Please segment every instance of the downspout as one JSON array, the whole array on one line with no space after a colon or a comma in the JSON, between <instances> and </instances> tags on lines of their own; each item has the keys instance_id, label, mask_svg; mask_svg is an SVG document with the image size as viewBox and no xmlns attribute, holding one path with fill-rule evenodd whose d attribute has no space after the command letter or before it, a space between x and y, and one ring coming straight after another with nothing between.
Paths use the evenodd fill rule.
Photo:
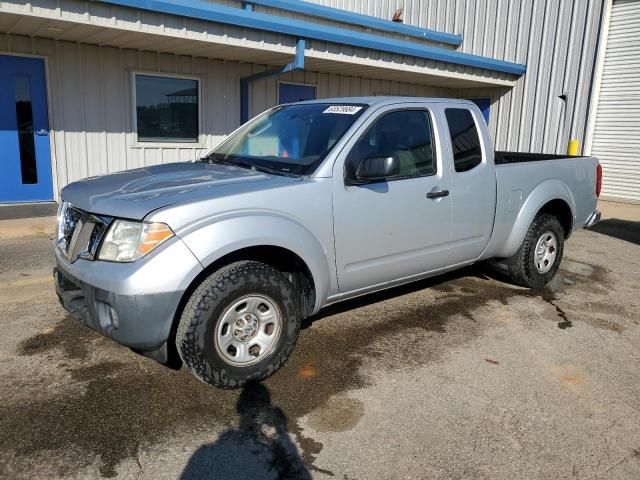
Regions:
<instances>
[{"instance_id":1,"label":"downspout","mask_svg":"<svg viewBox=\"0 0 640 480\"><path fill-rule=\"evenodd\" d=\"M304 69L305 57L305 39L297 39L296 49L294 61L282 67L278 67L266 70L240 79L240 114L241 124L247 123L249 114L249 88L251 83L258 80L278 76L284 73Z\"/></svg>"},{"instance_id":2,"label":"downspout","mask_svg":"<svg viewBox=\"0 0 640 480\"><path fill-rule=\"evenodd\" d=\"M603 5L600 14L600 22L598 28L597 43L595 55L596 59L594 63L591 77L587 102L587 117L583 134L583 155L587 156L591 156L591 152L601 85L610 21L611 13L613 6L612 0L607 0Z\"/></svg>"}]
</instances>

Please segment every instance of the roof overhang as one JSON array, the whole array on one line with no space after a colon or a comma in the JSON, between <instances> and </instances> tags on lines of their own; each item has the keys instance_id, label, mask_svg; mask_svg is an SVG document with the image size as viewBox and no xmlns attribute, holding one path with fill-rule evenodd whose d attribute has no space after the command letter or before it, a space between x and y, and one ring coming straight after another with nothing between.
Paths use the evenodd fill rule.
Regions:
<instances>
[{"instance_id":1,"label":"roof overhang","mask_svg":"<svg viewBox=\"0 0 640 480\"><path fill-rule=\"evenodd\" d=\"M391 54L410 56L426 60L438 61L466 67L486 69L486 70L515 75L523 75L526 70L524 65L422 44L366 33L285 17L278 16L196 0L96 0L104 3L154 12L191 18L280 34L352 47L369 49Z\"/></svg>"},{"instance_id":2,"label":"roof overhang","mask_svg":"<svg viewBox=\"0 0 640 480\"><path fill-rule=\"evenodd\" d=\"M422 40L426 40L458 47L462 42L462 35L436 31L411 25L361 14L345 10L299 0L248 0L244 3L251 6L255 5L264 7L333 21L349 25L355 25L374 30L393 33Z\"/></svg>"},{"instance_id":3,"label":"roof overhang","mask_svg":"<svg viewBox=\"0 0 640 480\"><path fill-rule=\"evenodd\" d=\"M0 32L122 48L127 48L260 64L269 67L285 65L292 60L296 52L296 41L298 37L257 28L241 28L220 22L165 13L142 11L116 5L107 5L103 2L67 1L76 8L71 14L61 9L58 3L51 0L51 8L46 8L46 0L36 9L23 5L0 3ZM491 70L477 66L454 64L441 60L379 50L366 43L350 48L346 55L341 43L313 39L307 43L305 55L307 70L453 88L466 88L490 86L513 86L518 76L513 73ZM244 10L227 7L234 15ZM465 55L454 51L439 49L448 54ZM249 15L265 15L249 11ZM419 45L411 48L428 48Z\"/></svg>"}]
</instances>

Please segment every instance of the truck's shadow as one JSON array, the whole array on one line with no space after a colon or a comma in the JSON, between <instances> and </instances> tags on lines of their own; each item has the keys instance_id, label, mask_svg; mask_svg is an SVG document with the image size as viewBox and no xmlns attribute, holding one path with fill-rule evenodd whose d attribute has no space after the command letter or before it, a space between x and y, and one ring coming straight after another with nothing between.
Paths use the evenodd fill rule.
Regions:
<instances>
[{"instance_id":1,"label":"truck's shadow","mask_svg":"<svg viewBox=\"0 0 640 480\"><path fill-rule=\"evenodd\" d=\"M639 245L640 245L640 222L617 219L607 219L601 221L591 228L593 231Z\"/></svg>"},{"instance_id":2,"label":"truck's shadow","mask_svg":"<svg viewBox=\"0 0 640 480\"><path fill-rule=\"evenodd\" d=\"M404 295L417 292L429 288L436 288L449 282L466 277L471 277L479 279L488 279L492 278L498 280L507 281L507 277L494 267L485 263L481 263L447 273L415 282L368 294L331 305L323 309L315 315L304 320L302 326L303 329L310 327L313 323L324 318L388 300Z\"/></svg>"},{"instance_id":3,"label":"truck's shadow","mask_svg":"<svg viewBox=\"0 0 640 480\"><path fill-rule=\"evenodd\" d=\"M311 477L288 433L287 418L280 408L272 405L270 392L264 384L252 382L244 387L237 401L236 410L239 416L238 428L229 429L222 433L214 443L203 445L194 453L181 475L180 479L215 479L236 480L269 478L305 480Z\"/></svg>"}]
</instances>

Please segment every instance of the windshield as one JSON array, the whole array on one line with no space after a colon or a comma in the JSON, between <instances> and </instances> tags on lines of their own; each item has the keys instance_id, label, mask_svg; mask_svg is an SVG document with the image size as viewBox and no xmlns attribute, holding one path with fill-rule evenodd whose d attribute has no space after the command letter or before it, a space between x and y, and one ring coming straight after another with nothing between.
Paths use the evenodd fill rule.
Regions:
<instances>
[{"instance_id":1,"label":"windshield","mask_svg":"<svg viewBox=\"0 0 640 480\"><path fill-rule=\"evenodd\" d=\"M349 128L365 110L366 105L313 103L311 104L294 104L277 107L267 114L249 122L202 159L206 161L222 161L273 173L306 175L312 173Z\"/></svg>"}]
</instances>

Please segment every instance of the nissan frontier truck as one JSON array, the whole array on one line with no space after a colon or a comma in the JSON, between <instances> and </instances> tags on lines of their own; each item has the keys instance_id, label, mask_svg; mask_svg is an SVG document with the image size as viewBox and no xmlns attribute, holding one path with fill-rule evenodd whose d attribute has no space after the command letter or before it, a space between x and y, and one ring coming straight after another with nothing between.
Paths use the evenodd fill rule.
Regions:
<instances>
[{"instance_id":1,"label":"nissan frontier truck","mask_svg":"<svg viewBox=\"0 0 640 480\"><path fill-rule=\"evenodd\" d=\"M197 161L150 166L77 181L62 189L55 249L55 286L62 305L83 324L120 343L166 364L178 358L199 380L220 388L242 387L247 381L264 379L282 367L294 348L303 320L333 303L447 272L487 259L502 263L516 284L535 289L543 288L558 272L565 242L575 230L593 225L601 216L595 208L603 174L596 158L501 152L494 152L483 115L471 101L434 98L373 97L324 99L277 106L252 119Z\"/></svg>"}]
</instances>

